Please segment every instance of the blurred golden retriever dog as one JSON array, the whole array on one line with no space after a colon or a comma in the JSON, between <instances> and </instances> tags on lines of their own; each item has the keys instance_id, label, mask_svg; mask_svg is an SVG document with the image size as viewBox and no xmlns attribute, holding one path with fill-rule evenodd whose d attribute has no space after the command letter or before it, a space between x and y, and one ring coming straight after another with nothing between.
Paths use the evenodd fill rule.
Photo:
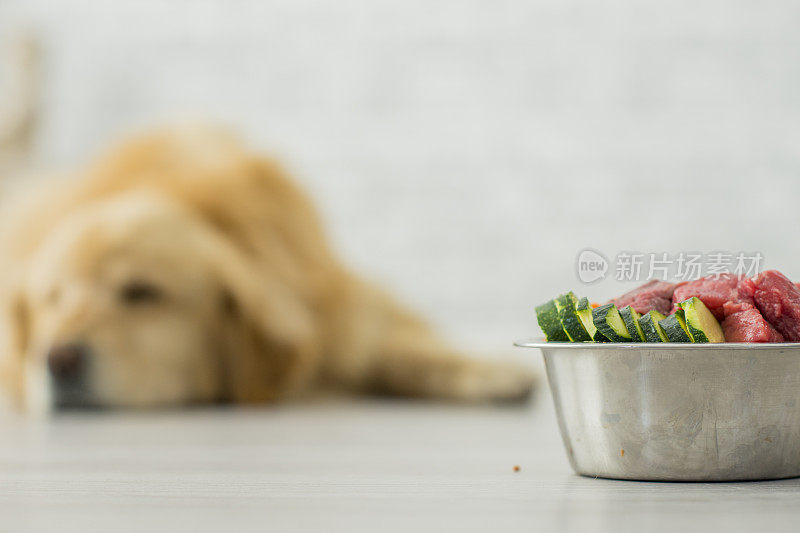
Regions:
<instances>
[{"instance_id":1,"label":"blurred golden retriever dog","mask_svg":"<svg viewBox=\"0 0 800 533\"><path fill-rule=\"evenodd\" d=\"M89 407L151 407L213 402L259 403L291 398L330 387L349 391L468 401L522 399L533 386L530 370L510 362L469 359L445 345L421 319L399 305L386 293L349 272L331 252L312 204L274 162L254 155L224 133L194 130L166 130L130 140L72 178L44 187L3 207L0 241L0 388L10 403L25 410L46 412L54 408Z\"/></svg>"}]
</instances>

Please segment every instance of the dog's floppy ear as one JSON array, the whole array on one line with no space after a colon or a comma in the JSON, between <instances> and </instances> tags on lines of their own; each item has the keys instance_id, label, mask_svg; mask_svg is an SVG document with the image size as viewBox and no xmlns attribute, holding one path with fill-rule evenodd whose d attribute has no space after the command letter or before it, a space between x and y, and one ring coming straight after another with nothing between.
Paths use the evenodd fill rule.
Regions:
<instances>
[{"instance_id":1,"label":"dog's floppy ear","mask_svg":"<svg viewBox=\"0 0 800 533\"><path fill-rule=\"evenodd\" d=\"M221 347L227 399L240 403L257 403L276 400L300 390L314 378L318 353L314 316L308 304L275 273L259 265L220 234L210 249L210 264L219 284L220 296L222 343Z\"/></svg>"},{"instance_id":2,"label":"dog's floppy ear","mask_svg":"<svg viewBox=\"0 0 800 533\"><path fill-rule=\"evenodd\" d=\"M18 408L22 407L24 394L23 385L23 360L28 340L28 316L22 291L9 282L0 287L0 393L2 402Z\"/></svg>"}]
</instances>

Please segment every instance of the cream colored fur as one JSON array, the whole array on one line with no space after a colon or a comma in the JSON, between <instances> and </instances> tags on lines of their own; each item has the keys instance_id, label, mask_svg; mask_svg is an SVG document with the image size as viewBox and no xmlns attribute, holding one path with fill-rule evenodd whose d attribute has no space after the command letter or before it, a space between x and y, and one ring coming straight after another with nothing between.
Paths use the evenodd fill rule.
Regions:
<instances>
[{"instance_id":1,"label":"cream colored fur","mask_svg":"<svg viewBox=\"0 0 800 533\"><path fill-rule=\"evenodd\" d=\"M330 250L313 205L274 162L252 154L232 138L216 133L168 130L127 141L87 169L4 207L0 228L0 387L13 404L32 410L47 409L49 400L45 358L49 348L60 343L83 342L91 351L91 395L100 406L145 407L219 401L258 403L300 396L327 386L349 391L468 401L516 399L527 396L533 383L528 369L511 363L467 358L440 340L423 321L384 292L346 269ZM146 302L126 303L119 295L131 284L145 284L158 294Z\"/></svg>"}]
</instances>

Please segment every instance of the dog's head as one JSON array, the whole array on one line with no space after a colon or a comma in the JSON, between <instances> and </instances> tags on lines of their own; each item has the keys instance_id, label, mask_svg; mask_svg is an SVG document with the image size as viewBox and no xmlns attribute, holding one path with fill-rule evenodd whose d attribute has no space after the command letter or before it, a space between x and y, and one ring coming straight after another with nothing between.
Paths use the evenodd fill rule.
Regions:
<instances>
[{"instance_id":1,"label":"dog's head","mask_svg":"<svg viewBox=\"0 0 800 533\"><path fill-rule=\"evenodd\" d=\"M40 244L22 281L5 306L17 346L21 388L19 393L28 409L40 410L55 407L145 407L225 400L240 401L266 401L285 394L303 371L314 342L310 313L295 294L264 268L256 267L246 254L200 216L154 193L132 192L100 201L65 218Z\"/></svg>"}]
</instances>

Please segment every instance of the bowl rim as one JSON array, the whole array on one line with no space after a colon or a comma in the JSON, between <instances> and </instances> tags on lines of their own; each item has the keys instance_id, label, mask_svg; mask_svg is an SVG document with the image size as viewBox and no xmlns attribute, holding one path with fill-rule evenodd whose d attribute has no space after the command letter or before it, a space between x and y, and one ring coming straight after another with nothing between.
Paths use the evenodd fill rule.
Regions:
<instances>
[{"instance_id":1,"label":"bowl rim","mask_svg":"<svg viewBox=\"0 0 800 533\"><path fill-rule=\"evenodd\" d=\"M789 349L800 350L800 342L794 343L681 343L674 342L664 343L641 343L590 342L547 342L544 338L525 338L513 342L514 346L522 348L541 348L575 349L624 350L666 350L673 349L706 351L711 350L756 350L779 349Z\"/></svg>"}]
</instances>

